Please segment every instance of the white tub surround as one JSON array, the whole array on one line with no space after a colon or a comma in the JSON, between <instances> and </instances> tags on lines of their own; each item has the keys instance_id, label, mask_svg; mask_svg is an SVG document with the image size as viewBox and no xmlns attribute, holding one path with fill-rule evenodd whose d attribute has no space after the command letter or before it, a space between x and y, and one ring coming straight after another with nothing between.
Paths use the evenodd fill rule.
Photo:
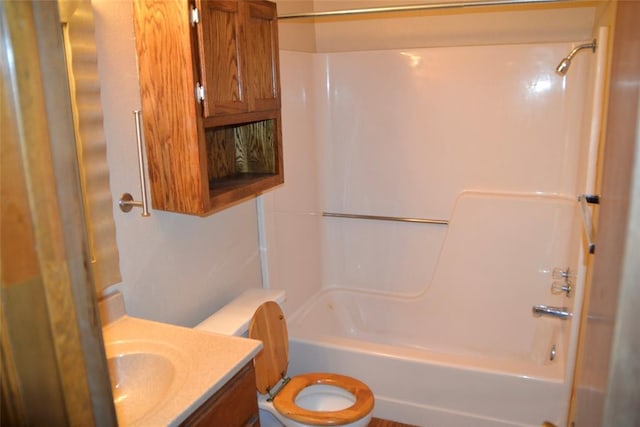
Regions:
<instances>
[{"instance_id":1,"label":"white tub surround","mask_svg":"<svg viewBox=\"0 0 640 427\"><path fill-rule=\"evenodd\" d=\"M577 202L568 197L501 193L465 192L457 199L432 281L423 284L423 291L412 296L393 295L361 290L329 289L323 291L290 317L292 373L330 369L359 378L370 386L376 396L375 416L420 425L457 426L538 426L546 420L562 425L566 415L574 356L568 354L571 320L532 316L533 304L573 308L573 300L562 294L551 294L550 289L555 267L576 269L575 243Z\"/></svg>"},{"instance_id":2,"label":"white tub surround","mask_svg":"<svg viewBox=\"0 0 640 427\"><path fill-rule=\"evenodd\" d=\"M576 56L566 76L555 73L556 64L577 45L593 40L593 10L582 16L578 33L561 24L579 17L575 9L521 15L519 24L506 14L490 17L491 13L347 19L315 24L317 53L282 52L284 137L289 163L289 184L264 197L270 285L287 290L293 309L303 308L287 316L290 321L292 372L330 370L360 378L371 386L377 401L375 416L425 426L540 426L544 420L564 426L572 378L578 321L532 315L532 305L545 305L580 313L587 255L581 243L582 222L575 197L586 190L590 127L598 90L594 86L596 55L588 51ZM325 217L322 212L450 220L449 225L421 224ZM455 36L425 41L420 32L453 27L426 25L423 19L467 19ZM571 296L556 291L564 283L553 277L554 268L571 271ZM492 23L500 20L511 27L499 32Z\"/></svg>"},{"instance_id":3,"label":"white tub surround","mask_svg":"<svg viewBox=\"0 0 640 427\"><path fill-rule=\"evenodd\" d=\"M259 341L211 333L127 316L124 307L123 297L119 292L104 299L101 303L101 313L103 320L103 335L108 359L124 355L141 355L140 361L144 355L153 355L140 365L141 369L150 367L141 365L157 364L163 378L154 375L147 378L148 384L128 384L135 387L136 396L130 397L125 396L123 400L133 398L156 398L156 402L150 403L144 402L136 407L118 402L117 392L115 397L118 423L123 426L133 425L138 426L177 426L225 384L262 349L262 345ZM165 396L159 399L153 387L166 388ZM143 414L138 406L149 406ZM169 365L161 359L170 360Z\"/></svg>"}]
</instances>

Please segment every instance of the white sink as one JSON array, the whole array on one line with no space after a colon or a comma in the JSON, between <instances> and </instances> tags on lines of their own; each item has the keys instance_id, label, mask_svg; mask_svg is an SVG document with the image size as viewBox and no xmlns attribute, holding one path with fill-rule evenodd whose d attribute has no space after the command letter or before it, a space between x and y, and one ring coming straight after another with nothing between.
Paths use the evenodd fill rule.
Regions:
<instances>
[{"instance_id":1,"label":"white sink","mask_svg":"<svg viewBox=\"0 0 640 427\"><path fill-rule=\"evenodd\" d=\"M142 427L177 426L204 403L260 351L262 345L259 341L204 332L193 329L127 316L121 292L115 292L99 302L103 326L103 336L111 381L118 426L123 427L131 426Z\"/></svg>"},{"instance_id":2,"label":"white sink","mask_svg":"<svg viewBox=\"0 0 640 427\"><path fill-rule=\"evenodd\" d=\"M143 340L106 342L106 348L110 377L117 416L120 423L126 425L134 424L142 420L178 391L185 379L184 356L180 350L167 343Z\"/></svg>"}]
</instances>

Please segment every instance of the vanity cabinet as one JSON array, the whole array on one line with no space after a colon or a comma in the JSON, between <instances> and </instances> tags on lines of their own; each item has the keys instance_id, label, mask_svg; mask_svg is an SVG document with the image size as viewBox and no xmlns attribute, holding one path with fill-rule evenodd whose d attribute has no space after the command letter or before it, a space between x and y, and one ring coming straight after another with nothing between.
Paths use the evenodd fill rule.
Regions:
<instances>
[{"instance_id":1,"label":"vanity cabinet","mask_svg":"<svg viewBox=\"0 0 640 427\"><path fill-rule=\"evenodd\" d=\"M184 421L180 426L214 426L237 427L256 427L260 426L256 389L254 364L250 362L225 385Z\"/></svg>"},{"instance_id":2,"label":"vanity cabinet","mask_svg":"<svg viewBox=\"0 0 640 427\"><path fill-rule=\"evenodd\" d=\"M263 0L134 0L134 19L141 94L143 123L152 203L154 209L198 215L208 215L283 183L281 112L276 4Z\"/></svg>"}]
</instances>

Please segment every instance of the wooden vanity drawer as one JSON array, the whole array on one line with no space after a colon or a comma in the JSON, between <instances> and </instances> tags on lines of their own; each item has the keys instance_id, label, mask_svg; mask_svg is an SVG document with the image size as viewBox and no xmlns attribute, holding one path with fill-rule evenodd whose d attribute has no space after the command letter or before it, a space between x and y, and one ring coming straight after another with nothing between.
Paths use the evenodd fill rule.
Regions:
<instances>
[{"instance_id":1,"label":"wooden vanity drawer","mask_svg":"<svg viewBox=\"0 0 640 427\"><path fill-rule=\"evenodd\" d=\"M253 362L249 361L234 377L188 417L181 425L185 426L240 427L256 427L260 425L258 414L257 398Z\"/></svg>"}]
</instances>

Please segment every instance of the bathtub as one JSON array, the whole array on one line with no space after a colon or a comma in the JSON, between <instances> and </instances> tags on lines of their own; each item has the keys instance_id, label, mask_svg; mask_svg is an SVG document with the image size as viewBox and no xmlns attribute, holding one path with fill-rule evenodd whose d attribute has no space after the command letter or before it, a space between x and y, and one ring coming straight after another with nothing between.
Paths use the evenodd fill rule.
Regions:
<instances>
[{"instance_id":1,"label":"bathtub","mask_svg":"<svg viewBox=\"0 0 640 427\"><path fill-rule=\"evenodd\" d=\"M540 426L544 420L560 426L565 424L572 373L570 359L572 320L532 316L531 307L535 304L565 306L573 310L573 298L550 292L554 267L577 269L580 233L576 229L577 203L572 197L465 192L457 199L432 281L417 295L383 294L364 290L332 287L324 289L289 317L290 353L290 372L331 371L357 377L369 385L377 398L374 416L427 427L448 426Z\"/></svg>"}]
</instances>

